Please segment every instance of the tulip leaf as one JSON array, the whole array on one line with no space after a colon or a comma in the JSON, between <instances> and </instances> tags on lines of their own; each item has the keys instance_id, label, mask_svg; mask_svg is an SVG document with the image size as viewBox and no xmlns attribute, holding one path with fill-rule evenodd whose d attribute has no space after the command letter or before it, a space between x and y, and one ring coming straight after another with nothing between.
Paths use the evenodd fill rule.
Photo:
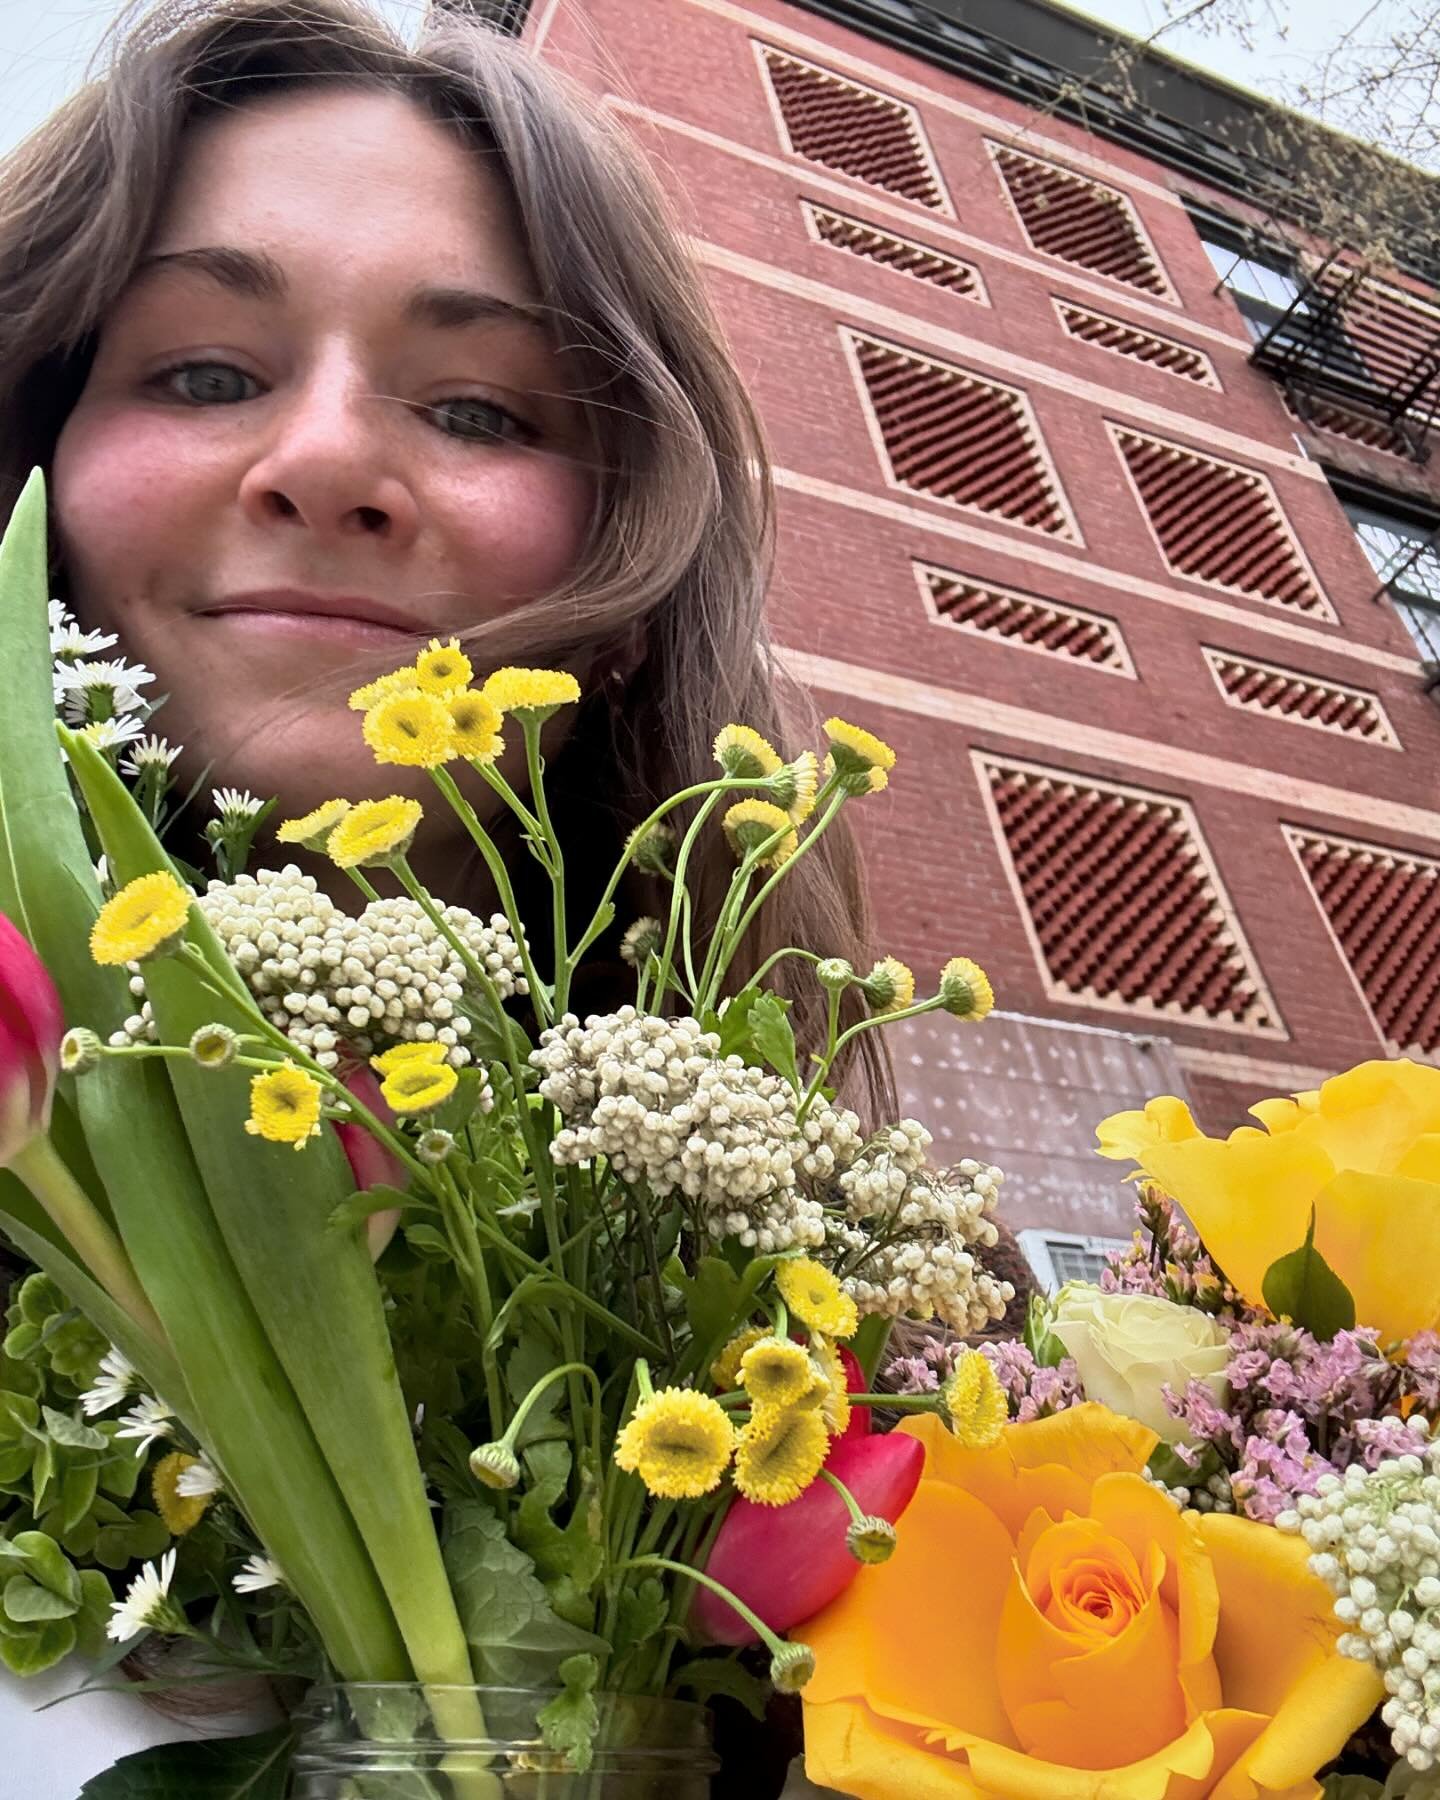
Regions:
<instances>
[{"instance_id":1,"label":"tulip leaf","mask_svg":"<svg viewBox=\"0 0 1440 1800\"><path fill-rule=\"evenodd\" d=\"M1322 1342L1330 1341L1339 1331L1352 1329L1357 1321L1352 1294L1314 1246L1315 1210L1312 1206L1304 1245L1275 1261L1267 1271L1262 1284L1263 1301L1277 1317L1287 1317Z\"/></svg>"}]
</instances>

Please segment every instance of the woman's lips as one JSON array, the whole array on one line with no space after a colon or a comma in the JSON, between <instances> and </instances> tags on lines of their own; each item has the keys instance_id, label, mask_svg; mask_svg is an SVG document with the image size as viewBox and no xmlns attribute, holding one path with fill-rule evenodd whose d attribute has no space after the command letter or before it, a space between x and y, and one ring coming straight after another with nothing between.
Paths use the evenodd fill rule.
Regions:
<instances>
[{"instance_id":1,"label":"woman's lips","mask_svg":"<svg viewBox=\"0 0 1440 1800\"><path fill-rule=\"evenodd\" d=\"M237 609L209 613L203 616L223 623L244 634L291 638L338 645L396 646L413 638L417 632L345 615L255 608Z\"/></svg>"}]
</instances>

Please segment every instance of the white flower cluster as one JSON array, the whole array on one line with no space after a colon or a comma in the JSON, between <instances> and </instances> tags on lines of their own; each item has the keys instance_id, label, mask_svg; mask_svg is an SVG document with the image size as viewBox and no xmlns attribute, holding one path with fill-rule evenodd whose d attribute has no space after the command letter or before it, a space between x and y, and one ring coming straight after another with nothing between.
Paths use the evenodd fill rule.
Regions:
<instances>
[{"instance_id":1,"label":"white flower cluster","mask_svg":"<svg viewBox=\"0 0 1440 1800\"><path fill-rule=\"evenodd\" d=\"M315 878L289 866L242 876L229 885L215 880L196 902L270 1021L326 1069L338 1064L342 1039L361 1057L404 1040L433 1041L447 1046L447 1061L459 1068L472 1059L464 1040L473 1028L463 1009L467 967L419 906L407 897L372 901L354 918L318 890ZM441 916L493 980L501 999L526 991L519 952L505 917L497 912L487 924L461 907L441 907ZM112 1041L155 1037L148 1001ZM131 977L132 993L144 994L138 969Z\"/></svg>"},{"instance_id":2,"label":"white flower cluster","mask_svg":"<svg viewBox=\"0 0 1440 1800\"><path fill-rule=\"evenodd\" d=\"M1337 1644L1341 1653L1377 1667L1389 1696L1381 1711L1396 1754L1419 1772L1440 1766L1440 1444L1429 1443L1426 1420L1417 1416L1407 1422L1415 1438L1415 1451L1382 1463L1372 1473L1353 1465L1342 1476L1321 1476L1315 1494L1298 1497L1295 1509L1280 1513L1274 1522L1279 1529L1299 1533L1312 1551L1308 1567L1336 1593L1334 1616L1348 1628Z\"/></svg>"},{"instance_id":3,"label":"white flower cluster","mask_svg":"<svg viewBox=\"0 0 1440 1800\"><path fill-rule=\"evenodd\" d=\"M957 1333L974 1332L1002 1316L1014 1292L1010 1284L997 1280L981 1266L974 1249L995 1245L999 1235L991 1219L1002 1178L1001 1170L966 1158L944 1178L930 1171L925 1160L932 1136L916 1121L906 1120L878 1134L839 1176L837 1185L845 1206L844 1222L832 1228L832 1241L849 1273L843 1281L862 1314L938 1318Z\"/></svg>"},{"instance_id":4,"label":"white flower cluster","mask_svg":"<svg viewBox=\"0 0 1440 1800\"><path fill-rule=\"evenodd\" d=\"M720 1040L691 1018L664 1019L642 1015L629 1005L612 1015L564 1016L542 1038L530 1061L541 1073L540 1093L555 1105L566 1123L551 1145L557 1164L586 1164L603 1156L624 1180L645 1183L661 1198L677 1191L700 1202L707 1231L717 1240L729 1236L767 1253L798 1247L819 1248L826 1240L824 1207L800 1185L800 1177L823 1184L861 1143L856 1115L820 1103L798 1127L796 1094L783 1079L746 1065L739 1056L720 1057Z\"/></svg>"}]
</instances>

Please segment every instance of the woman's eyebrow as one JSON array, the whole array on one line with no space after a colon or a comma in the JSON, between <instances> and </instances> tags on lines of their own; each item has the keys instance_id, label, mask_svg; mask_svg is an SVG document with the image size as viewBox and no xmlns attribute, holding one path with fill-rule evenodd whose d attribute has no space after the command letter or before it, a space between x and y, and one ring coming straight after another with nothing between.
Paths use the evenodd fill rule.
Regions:
<instances>
[{"instance_id":1,"label":"woman's eyebrow","mask_svg":"<svg viewBox=\"0 0 1440 1800\"><path fill-rule=\"evenodd\" d=\"M285 298L289 286L282 266L270 254L227 246L199 246L188 249L153 254L142 259L132 276L132 286L166 270L204 274L226 290L248 298L274 302ZM549 337L545 309L478 290L448 285L421 285L408 294L403 313L409 322L438 329L453 329L494 322L521 323Z\"/></svg>"}]
</instances>

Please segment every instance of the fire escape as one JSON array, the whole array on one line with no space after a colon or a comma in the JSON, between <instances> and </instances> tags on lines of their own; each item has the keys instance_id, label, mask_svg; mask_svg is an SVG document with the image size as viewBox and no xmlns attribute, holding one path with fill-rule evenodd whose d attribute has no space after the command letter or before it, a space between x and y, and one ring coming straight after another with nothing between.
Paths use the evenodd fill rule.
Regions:
<instances>
[{"instance_id":1,"label":"fire escape","mask_svg":"<svg viewBox=\"0 0 1440 1800\"><path fill-rule=\"evenodd\" d=\"M1252 360L1281 383L1293 411L1303 419L1362 441L1400 452L1423 464L1430 455L1429 435L1440 421L1440 311L1374 276L1367 265L1354 263L1335 251L1302 282L1293 302L1256 343Z\"/></svg>"}]
</instances>

